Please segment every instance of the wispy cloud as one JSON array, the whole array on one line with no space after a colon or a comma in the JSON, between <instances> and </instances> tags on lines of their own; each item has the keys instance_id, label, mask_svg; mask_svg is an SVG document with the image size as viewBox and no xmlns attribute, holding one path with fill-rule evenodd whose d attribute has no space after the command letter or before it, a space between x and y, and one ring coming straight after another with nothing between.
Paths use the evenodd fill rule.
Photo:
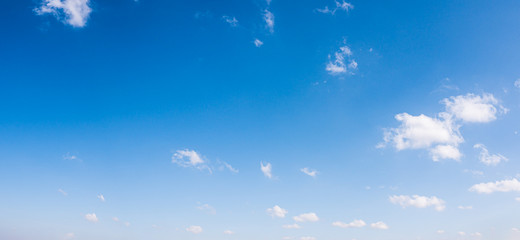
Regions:
<instances>
[{"instance_id":1,"label":"wispy cloud","mask_svg":"<svg viewBox=\"0 0 520 240\"><path fill-rule=\"evenodd\" d=\"M266 27L269 31L269 32L273 33L274 31L275 19L274 14L267 9L265 9L263 14L263 18L265 22L266 26Z\"/></svg>"},{"instance_id":2,"label":"wispy cloud","mask_svg":"<svg viewBox=\"0 0 520 240\"><path fill-rule=\"evenodd\" d=\"M186 228L186 231L190 232L194 234L198 234L202 232L203 230L201 226L188 226L190 227Z\"/></svg>"},{"instance_id":3,"label":"wispy cloud","mask_svg":"<svg viewBox=\"0 0 520 240\"><path fill-rule=\"evenodd\" d=\"M337 1L335 1L335 6L332 8L328 8L330 7L326 6L322 9L316 9L317 12L334 15L338 10L346 12L348 12L354 8L354 6L350 3L347 2L343 0L341 2Z\"/></svg>"},{"instance_id":4,"label":"wispy cloud","mask_svg":"<svg viewBox=\"0 0 520 240\"><path fill-rule=\"evenodd\" d=\"M211 173L212 171L208 165L204 161L199 153L193 150L186 149L184 150L178 150L173 154L172 159L172 163L174 163L182 167L189 168L194 168L200 170L207 170Z\"/></svg>"},{"instance_id":5,"label":"wispy cloud","mask_svg":"<svg viewBox=\"0 0 520 240\"><path fill-rule=\"evenodd\" d=\"M340 47L339 51L336 51L333 56L328 55L329 61L326 66L326 70L329 74L336 75L345 73L354 74L354 72L358 67L357 63L352 57L353 53L349 47L345 45L345 46Z\"/></svg>"},{"instance_id":6,"label":"wispy cloud","mask_svg":"<svg viewBox=\"0 0 520 240\"><path fill-rule=\"evenodd\" d=\"M101 194L100 193L97 197L101 202L105 202L105 197Z\"/></svg>"},{"instance_id":7,"label":"wispy cloud","mask_svg":"<svg viewBox=\"0 0 520 240\"><path fill-rule=\"evenodd\" d=\"M63 190L61 188L57 190L59 191L57 192L59 192L64 196L68 196L68 193Z\"/></svg>"},{"instance_id":8,"label":"wispy cloud","mask_svg":"<svg viewBox=\"0 0 520 240\"><path fill-rule=\"evenodd\" d=\"M480 149L480 153L479 160L484 164L490 166L495 166L499 164L501 162L505 162L509 159L500 154L490 154L488 150L485 145L481 144L475 144L474 147L476 149Z\"/></svg>"},{"instance_id":9,"label":"wispy cloud","mask_svg":"<svg viewBox=\"0 0 520 240\"><path fill-rule=\"evenodd\" d=\"M221 18L231 26L233 27L237 27L238 25L238 20L234 17L229 16L225 15Z\"/></svg>"},{"instance_id":10,"label":"wispy cloud","mask_svg":"<svg viewBox=\"0 0 520 240\"><path fill-rule=\"evenodd\" d=\"M332 226L334 226L342 228L360 228L366 226L366 223L362 220L355 220L349 223L341 222L342 221L337 221L332 223Z\"/></svg>"},{"instance_id":11,"label":"wispy cloud","mask_svg":"<svg viewBox=\"0 0 520 240\"><path fill-rule=\"evenodd\" d=\"M33 10L39 15L50 14L55 16L58 20L62 20L66 23L74 27L84 27L92 10L89 5L91 1L87 0L43 0L40 6Z\"/></svg>"},{"instance_id":12,"label":"wispy cloud","mask_svg":"<svg viewBox=\"0 0 520 240\"><path fill-rule=\"evenodd\" d=\"M261 40L257 39L256 38L253 42L256 47L260 47L264 44Z\"/></svg>"},{"instance_id":13,"label":"wispy cloud","mask_svg":"<svg viewBox=\"0 0 520 240\"><path fill-rule=\"evenodd\" d=\"M299 170L309 176L314 177L316 177L318 173L319 172L313 169L310 169L306 167Z\"/></svg>"},{"instance_id":14,"label":"wispy cloud","mask_svg":"<svg viewBox=\"0 0 520 240\"><path fill-rule=\"evenodd\" d=\"M301 227L301 226L295 223L296 224L283 225L282 227L286 229L300 229Z\"/></svg>"},{"instance_id":15,"label":"wispy cloud","mask_svg":"<svg viewBox=\"0 0 520 240\"><path fill-rule=\"evenodd\" d=\"M211 206L208 204L204 204L197 206L198 207L196 208L200 210L206 212L210 214L216 214L216 212L215 208Z\"/></svg>"}]
</instances>

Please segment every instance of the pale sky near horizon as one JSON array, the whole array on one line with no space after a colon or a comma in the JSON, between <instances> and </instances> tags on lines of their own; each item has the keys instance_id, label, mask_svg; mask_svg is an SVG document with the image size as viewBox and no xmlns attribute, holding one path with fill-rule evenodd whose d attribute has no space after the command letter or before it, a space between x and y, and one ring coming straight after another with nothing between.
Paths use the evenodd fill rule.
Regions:
<instances>
[{"instance_id":1,"label":"pale sky near horizon","mask_svg":"<svg viewBox=\"0 0 520 240\"><path fill-rule=\"evenodd\" d=\"M13 240L141 240L267 240L520 240L520 1L470 1L218 0L22 0L5 2L0 14L0 239Z\"/></svg>"}]
</instances>

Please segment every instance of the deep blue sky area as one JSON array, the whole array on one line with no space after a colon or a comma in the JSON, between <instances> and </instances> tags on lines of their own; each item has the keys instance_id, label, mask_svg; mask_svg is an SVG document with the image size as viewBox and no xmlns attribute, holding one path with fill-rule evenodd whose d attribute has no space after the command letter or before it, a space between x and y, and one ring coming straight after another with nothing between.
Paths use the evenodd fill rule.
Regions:
<instances>
[{"instance_id":1,"label":"deep blue sky area","mask_svg":"<svg viewBox=\"0 0 520 240\"><path fill-rule=\"evenodd\" d=\"M520 149L520 1L470 1L218 0L21 0L4 2L0 10L0 218L0 239L83 240L147 239L226 240L239 239L322 240L436 240L497 239L512 240L520 238Z\"/></svg>"}]
</instances>

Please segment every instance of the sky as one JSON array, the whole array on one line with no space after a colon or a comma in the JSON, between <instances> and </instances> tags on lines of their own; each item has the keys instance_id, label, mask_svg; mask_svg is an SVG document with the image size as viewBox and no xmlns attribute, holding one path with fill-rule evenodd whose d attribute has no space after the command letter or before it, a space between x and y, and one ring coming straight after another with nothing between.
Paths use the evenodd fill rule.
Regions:
<instances>
[{"instance_id":1,"label":"sky","mask_svg":"<svg viewBox=\"0 0 520 240\"><path fill-rule=\"evenodd\" d=\"M19 240L134 240L142 239L165 240L274 240L520 240L520 18L520 1L467 1L219 0L20 0L3 2L0 13L0 239Z\"/></svg>"}]
</instances>

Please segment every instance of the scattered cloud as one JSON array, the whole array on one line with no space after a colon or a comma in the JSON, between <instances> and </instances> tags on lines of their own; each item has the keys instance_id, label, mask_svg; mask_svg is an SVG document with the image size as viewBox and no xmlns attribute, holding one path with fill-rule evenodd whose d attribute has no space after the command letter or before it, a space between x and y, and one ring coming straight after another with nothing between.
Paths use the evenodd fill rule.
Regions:
<instances>
[{"instance_id":1,"label":"scattered cloud","mask_svg":"<svg viewBox=\"0 0 520 240\"><path fill-rule=\"evenodd\" d=\"M100 193L97 197L100 201L105 202L105 197L101 194Z\"/></svg>"},{"instance_id":2,"label":"scattered cloud","mask_svg":"<svg viewBox=\"0 0 520 240\"><path fill-rule=\"evenodd\" d=\"M223 168L227 169L232 172L235 173L239 173L239 170L235 168L234 168L229 164L226 162L221 162Z\"/></svg>"},{"instance_id":3,"label":"scattered cloud","mask_svg":"<svg viewBox=\"0 0 520 240\"><path fill-rule=\"evenodd\" d=\"M269 164L269 162L264 165L262 161L261 164L261 171L263 172L264 176L268 177L267 178L271 179L273 178L272 171L272 166L270 162Z\"/></svg>"},{"instance_id":4,"label":"scattered cloud","mask_svg":"<svg viewBox=\"0 0 520 240\"><path fill-rule=\"evenodd\" d=\"M520 229L518 228L512 228L511 230L514 232L519 232L520 234Z\"/></svg>"},{"instance_id":5,"label":"scattered cloud","mask_svg":"<svg viewBox=\"0 0 520 240\"><path fill-rule=\"evenodd\" d=\"M482 194L490 194L494 192L520 192L520 182L515 178L516 179L498 181L494 182L482 183L474 185L469 189L469 191L476 192Z\"/></svg>"},{"instance_id":6,"label":"scattered cloud","mask_svg":"<svg viewBox=\"0 0 520 240\"><path fill-rule=\"evenodd\" d=\"M516 197L518 198L515 198L516 201L520 202L520 197Z\"/></svg>"},{"instance_id":7,"label":"scattered cloud","mask_svg":"<svg viewBox=\"0 0 520 240\"><path fill-rule=\"evenodd\" d=\"M500 154L490 154L487 148L482 144L475 144L474 147L476 149L480 149L480 153L479 160L486 165L491 166L495 166L502 162L508 161L508 158L507 158Z\"/></svg>"},{"instance_id":8,"label":"scattered cloud","mask_svg":"<svg viewBox=\"0 0 520 240\"><path fill-rule=\"evenodd\" d=\"M269 208L266 210L268 215L272 216L273 217L284 218L288 211L284 209L277 205L276 204L273 208Z\"/></svg>"},{"instance_id":9,"label":"scattered cloud","mask_svg":"<svg viewBox=\"0 0 520 240\"><path fill-rule=\"evenodd\" d=\"M112 220L116 222L119 222L120 221L118 217L113 217Z\"/></svg>"},{"instance_id":10,"label":"scattered cloud","mask_svg":"<svg viewBox=\"0 0 520 240\"><path fill-rule=\"evenodd\" d=\"M59 192L64 196L68 196L68 193L63 190L61 188L57 190L59 191L57 192Z\"/></svg>"},{"instance_id":11,"label":"scattered cloud","mask_svg":"<svg viewBox=\"0 0 520 240\"><path fill-rule=\"evenodd\" d=\"M269 32L273 33L274 32L275 18L272 12L271 12L267 9L265 10L264 11L263 18L265 22L266 26L266 27L269 31Z\"/></svg>"},{"instance_id":12,"label":"scattered cloud","mask_svg":"<svg viewBox=\"0 0 520 240\"><path fill-rule=\"evenodd\" d=\"M293 220L297 222L314 222L319 221L319 217L314 213L306 213L293 217Z\"/></svg>"},{"instance_id":13,"label":"scattered cloud","mask_svg":"<svg viewBox=\"0 0 520 240\"><path fill-rule=\"evenodd\" d=\"M173 154L172 159L172 163L174 163L182 167L188 168L189 167L194 168L200 170L208 170L211 174L212 170L211 169L202 158L200 154L193 150L186 149L184 150L178 150Z\"/></svg>"},{"instance_id":14,"label":"scattered cloud","mask_svg":"<svg viewBox=\"0 0 520 240\"><path fill-rule=\"evenodd\" d=\"M96 223L97 221L98 223L98 219L95 213L90 213L92 214L86 214L85 217L86 220L92 222Z\"/></svg>"},{"instance_id":15,"label":"scattered cloud","mask_svg":"<svg viewBox=\"0 0 520 240\"><path fill-rule=\"evenodd\" d=\"M390 202L394 204L398 204L404 208L409 207L423 208L430 207L434 207L436 211L443 211L445 208L445 201L434 196L433 197L429 197L416 195L410 196L405 195L401 195L399 196L395 195L389 197Z\"/></svg>"},{"instance_id":16,"label":"scattered cloud","mask_svg":"<svg viewBox=\"0 0 520 240\"><path fill-rule=\"evenodd\" d=\"M354 74L354 72L358 66L357 62L352 58L353 53L349 47L345 45L345 46L340 47L339 51L334 52L334 57L328 55L329 61L326 66L326 71L333 75L343 74L345 73Z\"/></svg>"},{"instance_id":17,"label":"scattered cloud","mask_svg":"<svg viewBox=\"0 0 520 240\"><path fill-rule=\"evenodd\" d=\"M43 0L40 6L34 10L38 15L42 15L49 14L54 15L58 20L63 21L71 26L80 28L85 26L89 16L92 10L89 5L90 0Z\"/></svg>"},{"instance_id":18,"label":"scattered cloud","mask_svg":"<svg viewBox=\"0 0 520 240\"><path fill-rule=\"evenodd\" d=\"M186 227L186 231L190 232L194 234L198 234L202 232L203 230L201 226L191 226L187 228Z\"/></svg>"},{"instance_id":19,"label":"scattered cloud","mask_svg":"<svg viewBox=\"0 0 520 240\"><path fill-rule=\"evenodd\" d=\"M514 85L516 88L520 88L520 79L517 79L514 83Z\"/></svg>"},{"instance_id":20,"label":"scattered cloud","mask_svg":"<svg viewBox=\"0 0 520 240\"><path fill-rule=\"evenodd\" d=\"M464 140L460 133L459 129L463 123L483 123L492 121L496 119L497 112L497 108L502 109L501 112L506 113L507 109L499 105L497 100L490 94L484 93L482 96L471 94L461 95L448 98L441 101L446 106L446 111L439 113L437 117L430 117L423 114L416 116L405 113L396 114L395 118L401 123L399 127L386 130L383 143L378 144L378 148L386 146L389 142L395 149L399 151L407 149L428 149L434 162L443 159L452 159L458 161L463 156L458 147Z\"/></svg>"},{"instance_id":21,"label":"scattered cloud","mask_svg":"<svg viewBox=\"0 0 520 240\"><path fill-rule=\"evenodd\" d=\"M125 222L124 224L127 228L128 227L131 225L129 222Z\"/></svg>"},{"instance_id":22,"label":"scattered cloud","mask_svg":"<svg viewBox=\"0 0 520 240\"><path fill-rule=\"evenodd\" d=\"M227 235L232 235L235 233L233 231L229 230L225 230L223 233Z\"/></svg>"},{"instance_id":23,"label":"scattered cloud","mask_svg":"<svg viewBox=\"0 0 520 240\"><path fill-rule=\"evenodd\" d=\"M362 220L355 220L349 223L345 223L340 221L333 222L332 225L333 226L339 227L342 228L360 228L366 226L366 223Z\"/></svg>"},{"instance_id":24,"label":"scattered cloud","mask_svg":"<svg viewBox=\"0 0 520 240\"><path fill-rule=\"evenodd\" d=\"M315 237L305 236L306 237L301 237L300 240L316 240L316 238Z\"/></svg>"},{"instance_id":25,"label":"scattered cloud","mask_svg":"<svg viewBox=\"0 0 520 240\"><path fill-rule=\"evenodd\" d=\"M437 230L436 232L439 234L443 234L446 232L443 230Z\"/></svg>"},{"instance_id":26,"label":"scattered cloud","mask_svg":"<svg viewBox=\"0 0 520 240\"><path fill-rule=\"evenodd\" d=\"M66 160L71 161L75 160L73 161L77 161L81 162L81 158L80 160L76 155L73 155L69 153L68 153L64 155L63 154L63 159Z\"/></svg>"},{"instance_id":27,"label":"scattered cloud","mask_svg":"<svg viewBox=\"0 0 520 240\"><path fill-rule=\"evenodd\" d=\"M296 224L284 225L282 226L283 228L288 229L300 229L301 227L301 226L295 223Z\"/></svg>"},{"instance_id":28,"label":"scattered cloud","mask_svg":"<svg viewBox=\"0 0 520 240\"><path fill-rule=\"evenodd\" d=\"M198 207L196 208L200 210L206 212L210 214L216 214L216 212L215 208L211 206L208 204L204 204L197 206Z\"/></svg>"},{"instance_id":29,"label":"scattered cloud","mask_svg":"<svg viewBox=\"0 0 520 240\"><path fill-rule=\"evenodd\" d=\"M458 209L463 210L471 210L474 208L471 206L458 206Z\"/></svg>"},{"instance_id":30,"label":"scattered cloud","mask_svg":"<svg viewBox=\"0 0 520 240\"><path fill-rule=\"evenodd\" d=\"M75 234L73 233L67 233L64 237L65 240L70 240L75 238Z\"/></svg>"},{"instance_id":31,"label":"scattered cloud","mask_svg":"<svg viewBox=\"0 0 520 240\"><path fill-rule=\"evenodd\" d=\"M380 222L372 223L370 226L375 229L385 230L389 229L388 225L386 223L379 221Z\"/></svg>"},{"instance_id":32,"label":"scattered cloud","mask_svg":"<svg viewBox=\"0 0 520 240\"><path fill-rule=\"evenodd\" d=\"M314 177L316 177L318 173L316 170L307 168L307 167L304 168L299 170L309 176Z\"/></svg>"},{"instance_id":33,"label":"scattered cloud","mask_svg":"<svg viewBox=\"0 0 520 240\"><path fill-rule=\"evenodd\" d=\"M326 6L322 9L316 9L317 12L334 15L338 10L348 12L354 8L354 6L350 3L347 2L343 0L341 1L343 2L335 1L335 7L331 9L327 6Z\"/></svg>"},{"instance_id":34,"label":"scattered cloud","mask_svg":"<svg viewBox=\"0 0 520 240\"><path fill-rule=\"evenodd\" d=\"M466 169L465 168L464 173L470 173L474 175L480 176L484 175L484 172L476 170Z\"/></svg>"},{"instance_id":35,"label":"scattered cloud","mask_svg":"<svg viewBox=\"0 0 520 240\"><path fill-rule=\"evenodd\" d=\"M225 22L227 22L230 26L235 27L239 26L238 25L238 20L234 17L224 15L222 18Z\"/></svg>"},{"instance_id":36,"label":"scattered cloud","mask_svg":"<svg viewBox=\"0 0 520 240\"><path fill-rule=\"evenodd\" d=\"M253 42L256 47L260 47L264 44L261 40L257 39L255 39L254 42Z\"/></svg>"}]
</instances>

